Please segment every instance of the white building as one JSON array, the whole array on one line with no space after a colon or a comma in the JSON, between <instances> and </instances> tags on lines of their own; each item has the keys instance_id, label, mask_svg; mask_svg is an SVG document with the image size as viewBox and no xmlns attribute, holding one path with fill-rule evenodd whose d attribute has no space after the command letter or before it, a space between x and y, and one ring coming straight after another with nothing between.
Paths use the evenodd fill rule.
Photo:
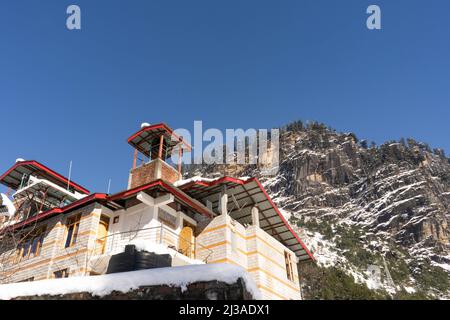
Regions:
<instances>
[{"instance_id":1,"label":"white building","mask_svg":"<svg viewBox=\"0 0 450 320\"><path fill-rule=\"evenodd\" d=\"M172 130L163 123L144 127L128 140L136 152L127 190L113 195L90 193L84 188L35 161L20 161L0 177L1 183L18 192L14 194L17 212L14 217L1 219L3 243L8 243L7 238L13 239L8 246L0 247L0 280L5 283L75 276L105 274L111 255L122 252L127 244L134 244L150 251L162 250L171 254L173 266L206 263L228 263L243 267L254 279L263 297L269 299L301 299L297 265L314 258L284 218L256 178L241 180L229 177L223 177L215 180L205 179L181 180L181 165L176 169L165 161L167 155L183 141L172 142ZM145 159L138 166L138 157Z\"/></svg>"}]
</instances>

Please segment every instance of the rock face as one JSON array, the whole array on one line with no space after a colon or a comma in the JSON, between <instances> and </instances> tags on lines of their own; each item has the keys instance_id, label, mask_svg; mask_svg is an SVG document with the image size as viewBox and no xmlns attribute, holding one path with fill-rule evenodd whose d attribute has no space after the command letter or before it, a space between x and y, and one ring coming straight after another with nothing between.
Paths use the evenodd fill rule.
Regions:
<instances>
[{"instance_id":1,"label":"rock face","mask_svg":"<svg viewBox=\"0 0 450 320\"><path fill-rule=\"evenodd\" d=\"M450 202L450 163L441 149L431 150L429 146L411 139L387 142L380 146L368 146L366 141L359 141L354 134L338 133L322 124L312 123L305 126L300 122L295 122L283 128L280 140L280 166L278 174L273 177L261 177L259 167L248 165L227 169L222 166L192 167L189 173L212 176L216 173L259 177L279 207L283 209L309 245L313 248L320 264L324 266L339 266L354 277L356 281L366 283L370 288L387 290L392 293L400 290L425 292L432 296L448 296L448 272L450 268L449 222ZM368 266L379 266L380 276L375 279L367 272ZM393 283L388 279L392 273Z\"/></svg>"}]
</instances>

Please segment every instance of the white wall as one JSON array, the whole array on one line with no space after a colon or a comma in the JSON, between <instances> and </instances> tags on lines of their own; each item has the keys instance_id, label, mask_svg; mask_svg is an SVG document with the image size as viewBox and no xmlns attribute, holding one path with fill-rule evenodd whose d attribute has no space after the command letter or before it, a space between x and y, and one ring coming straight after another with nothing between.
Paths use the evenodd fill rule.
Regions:
<instances>
[{"instance_id":1,"label":"white wall","mask_svg":"<svg viewBox=\"0 0 450 320\"><path fill-rule=\"evenodd\" d=\"M147 241L160 242L161 238L160 234L161 230L161 223L158 219L158 206L150 206L142 203L126 210L120 210L111 215L111 220L108 232L108 238L115 242L121 241L125 243L131 239L136 240L140 239ZM187 216L182 212L178 212L167 205L161 205L160 208L171 215L175 218L175 228L168 231L169 226L165 226L163 238L172 245L178 245L178 236L183 226L183 221L185 220L194 225L197 225L196 221ZM119 218L118 223L114 223L114 218L118 216ZM114 249L107 245L107 251Z\"/></svg>"}]
</instances>

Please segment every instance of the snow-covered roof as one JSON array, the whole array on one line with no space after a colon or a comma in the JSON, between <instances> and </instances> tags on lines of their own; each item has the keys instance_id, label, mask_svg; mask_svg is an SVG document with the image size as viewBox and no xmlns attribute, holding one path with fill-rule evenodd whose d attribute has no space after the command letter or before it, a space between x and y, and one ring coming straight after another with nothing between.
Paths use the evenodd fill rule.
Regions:
<instances>
[{"instance_id":1,"label":"snow-covered roof","mask_svg":"<svg viewBox=\"0 0 450 320\"><path fill-rule=\"evenodd\" d=\"M25 296L56 295L61 295L75 293L87 292L97 296L104 296L116 291L125 293L143 286L149 286L164 285L180 287L184 290L189 284L197 282L214 281L218 281L233 285L240 278L242 278L248 291L252 294L255 299L261 299L261 295L255 283L251 277L243 268L229 264L208 264L206 265L196 265L176 267L161 268L120 273L97 276L92 276L72 277L61 279L56 279L0 285L0 300L7 300Z\"/></svg>"},{"instance_id":2,"label":"snow-covered roof","mask_svg":"<svg viewBox=\"0 0 450 320\"><path fill-rule=\"evenodd\" d=\"M174 182L174 186L179 187L187 184L193 182L211 182L218 179L215 179L207 178L200 176L195 176L188 179L180 180Z\"/></svg>"}]
</instances>

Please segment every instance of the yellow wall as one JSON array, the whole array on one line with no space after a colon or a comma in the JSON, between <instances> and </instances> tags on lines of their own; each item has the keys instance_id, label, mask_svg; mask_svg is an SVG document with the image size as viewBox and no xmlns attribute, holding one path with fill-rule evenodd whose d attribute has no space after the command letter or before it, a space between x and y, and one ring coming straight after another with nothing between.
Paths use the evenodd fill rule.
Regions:
<instances>
[{"instance_id":1,"label":"yellow wall","mask_svg":"<svg viewBox=\"0 0 450 320\"><path fill-rule=\"evenodd\" d=\"M238 265L244 268L252 275L264 298L269 299L301 299L295 254L260 228L253 226L246 228L227 215L220 215L211 221L211 223L197 236L196 258L203 261L207 255L211 255L208 259L208 263L230 263ZM293 263L294 281L288 280L285 262L284 252L287 252L291 255Z\"/></svg>"},{"instance_id":2,"label":"yellow wall","mask_svg":"<svg viewBox=\"0 0 450 320\"><path fill-rule=\"evenodd\" d=\"M70 276L84 275L88 272L87 267L89 258L92 254L92 249L94 248L96 235L100 216L100 209L96 209L92 206L90 206L66 215L62 215L43 221L33 228L46 226L46 234L39 255L35 257L23 258L17 264L15 250L6 252L0 254L0 261L5 261L4 257L8 257L9 262L2 267L0 278L3 282L17 282L32 278L36 280L48 279L53 277L55 271L68 268ZM65 248L66 230L65 223L67 219L81 212L80 225L76 244L69 248Z\"/></svg>"}]
</instances>

